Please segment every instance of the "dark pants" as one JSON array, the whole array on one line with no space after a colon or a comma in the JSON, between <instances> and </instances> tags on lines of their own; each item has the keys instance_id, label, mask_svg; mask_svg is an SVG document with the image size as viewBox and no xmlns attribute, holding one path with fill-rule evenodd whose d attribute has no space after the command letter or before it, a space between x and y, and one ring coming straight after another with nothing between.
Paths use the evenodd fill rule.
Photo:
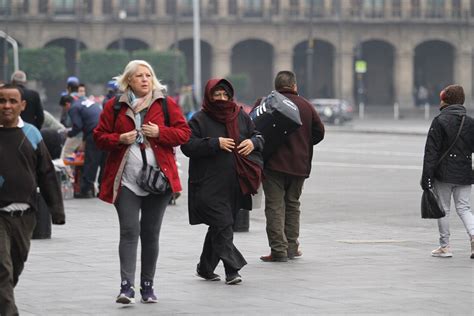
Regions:
<instances>
[{"instance_id":1,"label":"dark pants","mask_svg":"<svg viewBox=\"0 0 474 316\"><path fill-rule=\"evenodd\" d=\"M18 282L20 274L23 271L24 265L27 259L30 247L30 242L36 222L35 214L33 212L16 217L12 217L6 212L0 211L0 315L7 316L18 315L18 311L15 304L14 293L14 288Z\"/></svg>"},{"instance_id":2,"label":"dark pants","mask_svg":"<svg viewBox=\"0 0 474 316\"><path fill-rule=\"evenodd\" d=\"M277 257L285 257L293 255L297 252L299 244L298 240L300 223L300 204L299 200L305 179L304 177L293 176L278 172L272 171L267 169L264 171L265 175L263 182L263 186L265 197L265 205L266 227L267 235L272 256Z\"/></svg>"},{"instance_id":3,"label":"dark pants","mask_svg":"<svg viewBox=\"0 0 474 316\"><path fill-rule=\"evenodd\" d=\"M233 243L233 234L232 225L225 227L218 227L210 226L206 235L200 260L199 267L200 273L205 274L213 273L220 260L223 262L226 275L232 275L241 269L247 262Z\"/></svg>"},{"instance_id":4,"label":"dark pants","mask_svg":"<svg viewBox=\"0 0 474 316\"><path fill-rule=\"evenodd\" d=\"M89 133L85 139L85 153L83 171L81 182L81 193L85 194L89 192L94 192L94 185L99 167L102 169L101 163L103 163L103 158L104 152L97 148L93 138L93 134ZM101 179L99 178L99 184Z\"/></svg>"},{"instance_id":5,"label":"dark pants","mask_svg":"<svg viewBox=\"0 0 474 316\"><path fill-rule=\"evenodd\" d=\"M165 210L171 197L171 191L161 195L138 196L126 187L122 186L120 190L115 206L118 214L120 227L120 238L119 249L121 276L121 280L128 280L133 286L135 279L138 240L140 237L141 245L141 280L153 280L154 278L159 250L159 236L162 222Z\"/></svg>"}]
</instances>

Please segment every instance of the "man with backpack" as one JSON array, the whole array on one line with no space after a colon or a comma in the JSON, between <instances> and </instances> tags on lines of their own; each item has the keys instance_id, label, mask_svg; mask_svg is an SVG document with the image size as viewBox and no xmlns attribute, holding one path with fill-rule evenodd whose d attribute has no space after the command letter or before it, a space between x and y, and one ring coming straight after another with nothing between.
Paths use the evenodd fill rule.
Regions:
<instances>
[{"instance_id":1,"label":"man with backpack","mask_svg":"<svg viewBox=\"0 0 474 316\"><path fill-rule=\"evenodd\" d=\"M259 257L263 262L285 262L289 259L293 259L302 255L299 246L300 206L299 200L305 179L310 175L313 152L313 146L323 140L325 131L319 116L312 105L304 98L298 95L296 77L292 71L280 71L274 81L275 89L286 97L298 107L302 125L289 135L285 140L271 155L265 162L263 186L265 197L266 230L271 251L270 255Z\"/></svg>"}]
</instances>

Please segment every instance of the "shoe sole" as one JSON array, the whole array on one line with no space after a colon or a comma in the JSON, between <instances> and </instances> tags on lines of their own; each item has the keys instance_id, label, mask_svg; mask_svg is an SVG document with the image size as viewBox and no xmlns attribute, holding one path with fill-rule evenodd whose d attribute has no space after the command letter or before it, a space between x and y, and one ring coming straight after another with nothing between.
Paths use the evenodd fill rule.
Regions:
<instances>
[{"instance_id":1,"label":"shoe sole","mask_svg":"<svg viewBox=\"0 0 474 316\"><path fill-rule=\"evenodd\" d=\"M116 303L125 304L135 304L135 298L131 298L124 296L120 296L116 299Z\"/></svg>"},{"instance_id":2,"label":"shoe sole","mask_svg":"<svg viewBox=\"0 0 474 316\"><path fill-rule=\"evenodd\" d=\"M154 299L149 300L145 300L141 299L141 303L148 304L158 303L158 300L152 300Z\"/></svg>"},{"instance_id":3,"label":"shoe sole","mask_svg":"<svg viewBox=\"0 0 474 316\"><path fill-rule=\"evenodd\" d=\"M219 281L221 280L220 276L218 276L211 278L207 278L203 276L198 273L196 273L196 277L197 276L207 281Z\"/></svg>"},{"instance_id":4,"label":"shoe sole","mask_svg":"<svg viewBox=\"0 0 474 316\"><path fill-rule=\"evenodd\" d=\"M288 260L288 258L279 258L278 259L274 258L270 259L272 260L264 259L261 257L260 260L264 262L287 262Z\"/></svg>"},{"instance_id":5,"label":"shoe sole","mask_svg":"<svg viewBox=\"0 0 474 316\"><path fill-rule=\"evenodd\" d=\"M237 277L229 281L226 281L226 284L229 285L234 285L242 282L242 278L241 277Z\"/></svg>"},{"instance_id":6,"label":"shoe sole","mask_svg":"<svg viewBox=\"0 0 474 316\"><path fill-rule=\"evenodd\" d=\"M450 258L454 256L451 254L432 254L432 257L448 258Z\"/></svg>"}]
</instances>

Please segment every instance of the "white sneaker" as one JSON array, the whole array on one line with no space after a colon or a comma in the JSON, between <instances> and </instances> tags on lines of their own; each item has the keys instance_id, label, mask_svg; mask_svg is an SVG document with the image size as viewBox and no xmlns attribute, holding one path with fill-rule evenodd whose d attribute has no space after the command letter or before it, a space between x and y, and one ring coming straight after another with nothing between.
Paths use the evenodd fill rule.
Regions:
<instances>
[{"instance_id":1,"label":"white sneaker","mask_svg":"<svg viewBox=\"0 0 474 316\"><path fill-rule=\"evenodd\" d=\"M433 257L442 257L446 258L454 256L453 255L449 246L445 247L440 247L432 251L431 253Z\"/></svg>"}]
</instances>

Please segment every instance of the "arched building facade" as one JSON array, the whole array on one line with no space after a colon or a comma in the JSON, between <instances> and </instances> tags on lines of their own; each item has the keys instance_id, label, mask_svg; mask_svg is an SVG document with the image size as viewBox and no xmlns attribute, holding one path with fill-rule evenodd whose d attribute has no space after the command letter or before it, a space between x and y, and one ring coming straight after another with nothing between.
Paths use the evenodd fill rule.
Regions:
<instances>
[{"instance_id":1,"label":"arched building facade","mask_svg":"<svg viewBox=\"0 0 474 316\"><path fill-rule=\"evenodd\" d=\"M474 2L469 0L379 0L373 1L339 0L200 0L202 64L202 82L211 77L240 73L247 74L250 83L247 91L242 92L243 99L248 102L257 97L266 94L272 87L274 75L280 70L287 69L296 71L301 93L307 97L335 97L354 100L357 83L354 68L354 61L360 57L367 62L367 70L363 77L367 103L383 106L398 102L401 107L412 107L415 89L421 85L428 88L432 95L436 95L440 87L450 83L458 83L464 86L468 101L472 100L473 84ZM193 51L192 0L74 0L66 1L44 0L5 0L0 7L0 29L4 29L25 48L43 47L54 44L65 46L67 54L71 54L71 41L79 40L79 48L97 50L123 48L129 50L142 49L165 50L177 44L186 57L189 81L193 74Z\"/></svg>"}]
</instances>

